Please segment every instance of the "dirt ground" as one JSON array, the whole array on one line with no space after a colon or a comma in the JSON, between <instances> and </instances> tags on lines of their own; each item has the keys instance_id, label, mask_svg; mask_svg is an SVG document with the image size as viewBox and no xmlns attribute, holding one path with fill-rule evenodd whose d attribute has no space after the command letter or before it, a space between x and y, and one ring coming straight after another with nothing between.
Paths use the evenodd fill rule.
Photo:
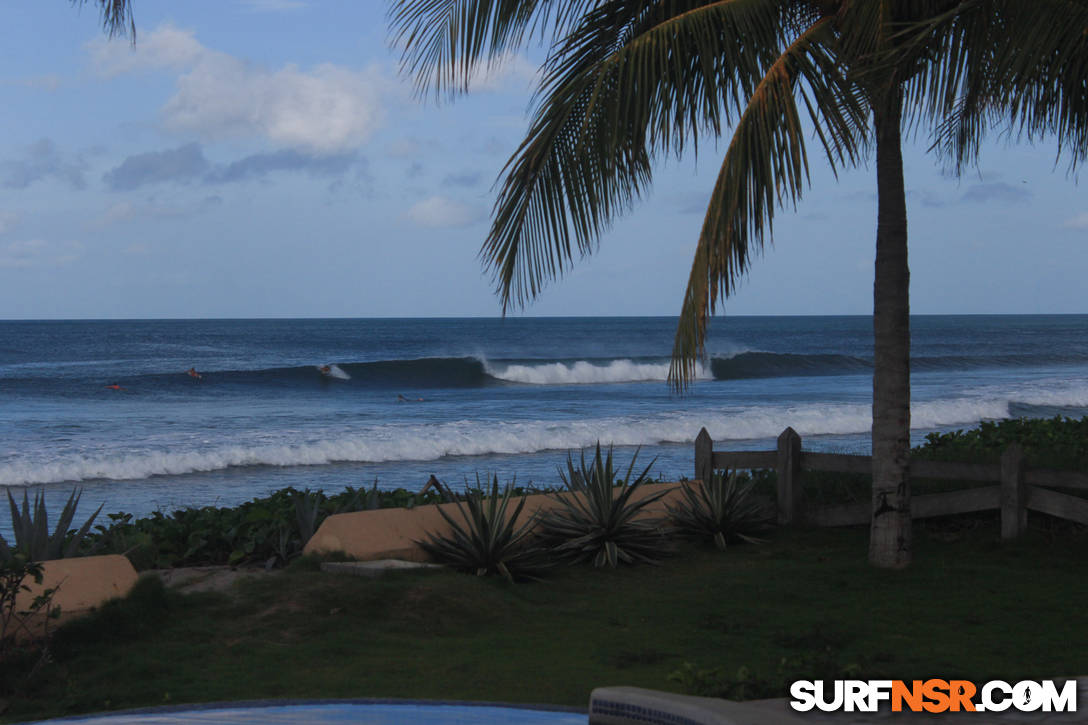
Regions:
<instances>
[{"instance_id":1,"label":"dirt ground","mask_svg":"<svg viewBox=\"0 0 1088 725\"><path fill-rule=\"evenodd\" d=\"M208 591L227 592L238 579L245 577L261 577L276 576L279 572L275 570L267 571L263 569L237 568L226 566L205 566L152 570L146 573L159 576L166 586L185 592L203 592Z\"/></svg>"}]
</instances>

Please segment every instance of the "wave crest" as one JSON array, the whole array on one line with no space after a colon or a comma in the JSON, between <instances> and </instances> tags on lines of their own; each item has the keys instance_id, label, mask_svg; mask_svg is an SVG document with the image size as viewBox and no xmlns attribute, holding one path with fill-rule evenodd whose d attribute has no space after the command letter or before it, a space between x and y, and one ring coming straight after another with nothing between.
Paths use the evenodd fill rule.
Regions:
<instances>
[{"instance_id":1,"label":"wave crest","mask_svg":"<svg viewBox=\"0 0 1088 725\"><path fill-rule=\"evenodd\" d=\"M629 359L616 359L603 364L598 364L587 361L505 364L497 363L484 365L488 374L500 380L510 382L539 385L560 385L601 384L635 382L667 381L670 364L666 362L642 362ZM697 379L707 379L711 376L701 364L697 369Z\"/></svg>"},{"instance_id":2,"label":"wave crest","mask_svg":"<svg viewBox=\"0 0 1088 725\"><path fill-rule=\"evenodd\" d=\"M11 459L0 464L0 485L17 486L97 479L126 480L214 471L250 466L318 466L345 462L360 463L436 460L451 456L516 454L579 449L596 443L632 446L692 443L700 428L705 426L716 441L761 440L771 442L788 425L803 435L865 434L872 424L869 404L814 405L751 407L722 411L678 411L648 418L626 417L567 420L539 420L508 423L461 421L436 425L404 424L377 426L348 433L318 437L311 431L309 440L254 444L242 442L189 450L151 449L120 454L62 454L48 461ZM917 428L930 428L1009 416L1008 400L964 399L920 403L912 406L912 418Z\"/></svg>"}]
</instances>

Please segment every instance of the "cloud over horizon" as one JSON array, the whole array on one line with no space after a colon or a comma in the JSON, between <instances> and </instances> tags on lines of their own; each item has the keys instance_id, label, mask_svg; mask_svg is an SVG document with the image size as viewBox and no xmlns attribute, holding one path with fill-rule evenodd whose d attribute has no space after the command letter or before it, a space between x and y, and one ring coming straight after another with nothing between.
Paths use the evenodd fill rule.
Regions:
<instances>
[{"instance_id":1,"label":"cloud over horizon","mask_svg":"<svg viewBox=\"0 0 1088 725\"><path fill-rule=\"evenodd\" d=\"M1003 182L987 182L973 185L962 196L962 201L982 203L994 201L1008 203L1026 202L1033 196L1029 190Z\"/></svg>"},{"instance_id":2,"label":"cloud over horizon","mask_svg":"<svg viewBox=\"0 0 1088 725\"><path fill-rule=\"evenodd\" d=\"M1088 212L1085 212L1068 219L1064 222L1063 227L1069 229L1084 230L1088 229Z\"/></svg>"},{"instance_id":3,"label":"cloud over horizon","mask_svg":"<svg viewBox=\"0 0 1088 725\"><path fill-rule=\"evenodd\" d=\"M173 182L178 183L200 182L210 184L226 184L264 178L273 173L286 172L300 172L314 178L340 178L353 168L365 175L366 159L355 151L332 155L313 156L291 149L253 154L226 164L212 164L205 156L200 144L192 142L172 149L139 153L128 156L120 164L103 175L103 181L112 191L128 191L152 184Z\"/></svg>"},{"instance_id":4,"label":"cloud over horizon","mask_svg":"<svg viewBox=\"0 0 1088 725\"><path fill-rule=\"evenodd\" d=\"M193 181L202 177L210 167L199 144L189 143L176 148L163 151L141 153L129 156L117 167L103 174L103 181L111 190L118 191L132 190L148 184L171 181L178 182Z\"/></svg>"},{"instance_id":5,"label":"cloud over horizon","mask_svg":"<svg viewBox=\"0 0 1088 725\"><path fill-rule=\"evenodd\" d=\"M278 151L255 154L215 169L208 175L207 180L212 183L229 183L264 177L273 172L302 172L312 177L339 177L357 165L365 165L365 160L358 153L352 152L333 155L311 156L292 149Z\"/></svg>"},{"instance_id":6,"label":"cloud over horizon","mask_svg":"<svg viewBox=\"0 0 1088 725\"><path fill-rule=\"evenodd\" d=\"M50 179L56 179L66 182L75 189L86 188L85 173L87 165L81 156L65 154L59 151L55 143L50 138L42 138L27 147L21 157L13 160L0 162L0 184L8 188L25 189L35 182Z\"/></svg>"},{"instance_id":7,"label":"cloud over horizon","mask_svg":"<svg viewBox=\"0 0 1088 725\"><path fill-rule=\"evenodd\" d=\"M416 203L409 209L408 216L413 222L421 226L431 228L454 228L468 226L481 220L485 216L482 211L440 195L435 195Z\"/></svg>"},{"instance_id":8,"label":"cloud over horizon","mask_svg":"<svg viewBox=\"0 0 1088 725\"><path fill-rule=\"evenodd\" d=\"M59 244L40 239L13 241L0 246L0 269L25 269L35 267L55 267L67 265L75 261L81 256L83 245L77 241Z\"/></svg>"},{"instance_id":9,"label":"cloud over horizon","mask_svg":"<svg viewBox=\"0 0 1088 725\"><path fill-rule=\"evenodd\" d=\"M89 49L94 67L105 77L150 70L176 71L176 90L160 110L164 129L210 141L229 137L266 139L276 145L303 149L318 154L333 154L355 148L367 141L379 126L384 115L381 96L388 82L376 68L356 70L325 62L307 70L290 63L274 71L202 45L192 32L165 23L144 36L134 49L102 40L91 43Z\"/></svg>"},{"instance_id":10,"label":"cloud over horizon","mask_svg":"<svg viewBox=\"0 0 1088 725\"><path fill-rule=\"evenodd\" d=\"M20 218L17 213L8 211L0 211L0 236L12 230L18 225Z\"/></svg>"}]
</instances>

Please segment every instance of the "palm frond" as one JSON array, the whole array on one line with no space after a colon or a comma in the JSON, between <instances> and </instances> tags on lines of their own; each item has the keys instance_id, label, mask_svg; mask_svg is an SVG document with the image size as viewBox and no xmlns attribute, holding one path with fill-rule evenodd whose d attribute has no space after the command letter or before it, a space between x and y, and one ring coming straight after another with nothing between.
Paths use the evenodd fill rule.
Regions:
<instances>
[{"instance_id":1,"label":"palm frond","mask_svg":"<svg viewBox=\"0 0 1088 725\"><path fill-rule=\"evenodd\" d=\"M934 129L933 148L956 174L977 158L984 138L991 129L1023 137L1030 142L1051 138L1056 139L1059 156L1068 153L1073 166L1088 155L1088 92L1083 79L1088 76L1088 41L1083 30L1088 26L1088 3L1083 0L1039 0L1027 3L1016 0L964 0L953 8L932 16L912 27L910 43L925 47L941 62L932 63L908 88L908 107L923 115Z\"/></svg>"},{"instance_id":2,"label":"palm frond","mask_svg":"<svg viewBox=\"0 0 1088 725\"><path fill-rule=\"evenodd\" d=\"M402 48L401 71L415 78L416 90L422 94L431 91L439 95L466 91L475 73L524 45L537 31L542 41L549 29L552 35L561 37L569 26L594 4L595 0L399 0L391 5L388 15L391 28L391 43Z\"/></svg>"},{"instance_id":3,"label":"palm frond","mask_svg":"<svg viewBox=\"0 0 1088 725\"><path fill-rule=\"evenodd\" d=\"M536 297L546 282L562 275L576 257L592 253L599 238L617 216L628 210L652 180L651 160L657 151L681 152L688 141L695 146L702 131L717 135L722 125L741 113L745 100L774 56L766 50L782 44L780 0L722 0L640 4L611 0L594 9L549 58L535 116L526 139L508 163L495 207L493 225L479 255L493 276L504 310Z\"/></svg>"},{"instance_id":4,"label":"palm frond","mask_svg":"<svg viewBox=\"0 0 1088 725\"><path fill-rule=\"evenodd\" d=\"M775 208L788 203L795 205L808 181L808 164L801 117L796 98L798 94L815 126L833 171L840 164L858 162L867 144L867 100L861 89L849 82L837 58L832 20L823 18L803 33L779 56L753 92L736 128L722 165L701 230L679 318L668 379L675 389L682 389L694 379L697 363L703 355L707 321L721 298L728 297L748 269L754 251L758 251L772 233Z\"/></svg>"},{"instance_id":5,"label":"palm frond","mask_svg":"<svg viewBox=\"0 0 1088 725\"><path fill-rule=\"evenodd\" d=\"M111 39L116 36L129 36L134 44L136 39L136 31L132 4L132 0L69 0L74 5L81 6L90 1L94 2L99 8L103 29Z\"/></svg>"}]
</instances>

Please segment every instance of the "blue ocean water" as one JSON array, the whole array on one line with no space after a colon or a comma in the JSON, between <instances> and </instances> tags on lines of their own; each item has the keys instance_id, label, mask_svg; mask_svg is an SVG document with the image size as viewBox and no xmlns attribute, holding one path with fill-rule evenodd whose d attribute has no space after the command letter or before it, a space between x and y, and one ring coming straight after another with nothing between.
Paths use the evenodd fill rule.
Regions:
<instances>
[{"instance_id":1,"label":"blue ocean water","mask_svg":"<svg viewBox=\"0 0 1088 725\"><path fill-rule=\"evenodd\" d=\"M620 461L656 459L653 474L669 479L693 473L692 441L704 425L721 449L769 449L786 425L800 432L808 449L868 453L870 420L872 337L869 317L720 317L712 320L706 359L695 385L680 397L665 382L676 319L672 318L365 319L85 321L0 321L0 487L42 487L54 511L76 485L84 487L83 508L146 513L186 506L231 505L285 486L335 491L348 485L419 488L432 473L456 488L479 473L540 485L554 485L567 453L595 443L615 444ZM1011 416L1088 415L1088 316L922 316L913 318L913 417L915 443L929 431L973 426L981 420Z\"/></svg>"}]
</instances>

